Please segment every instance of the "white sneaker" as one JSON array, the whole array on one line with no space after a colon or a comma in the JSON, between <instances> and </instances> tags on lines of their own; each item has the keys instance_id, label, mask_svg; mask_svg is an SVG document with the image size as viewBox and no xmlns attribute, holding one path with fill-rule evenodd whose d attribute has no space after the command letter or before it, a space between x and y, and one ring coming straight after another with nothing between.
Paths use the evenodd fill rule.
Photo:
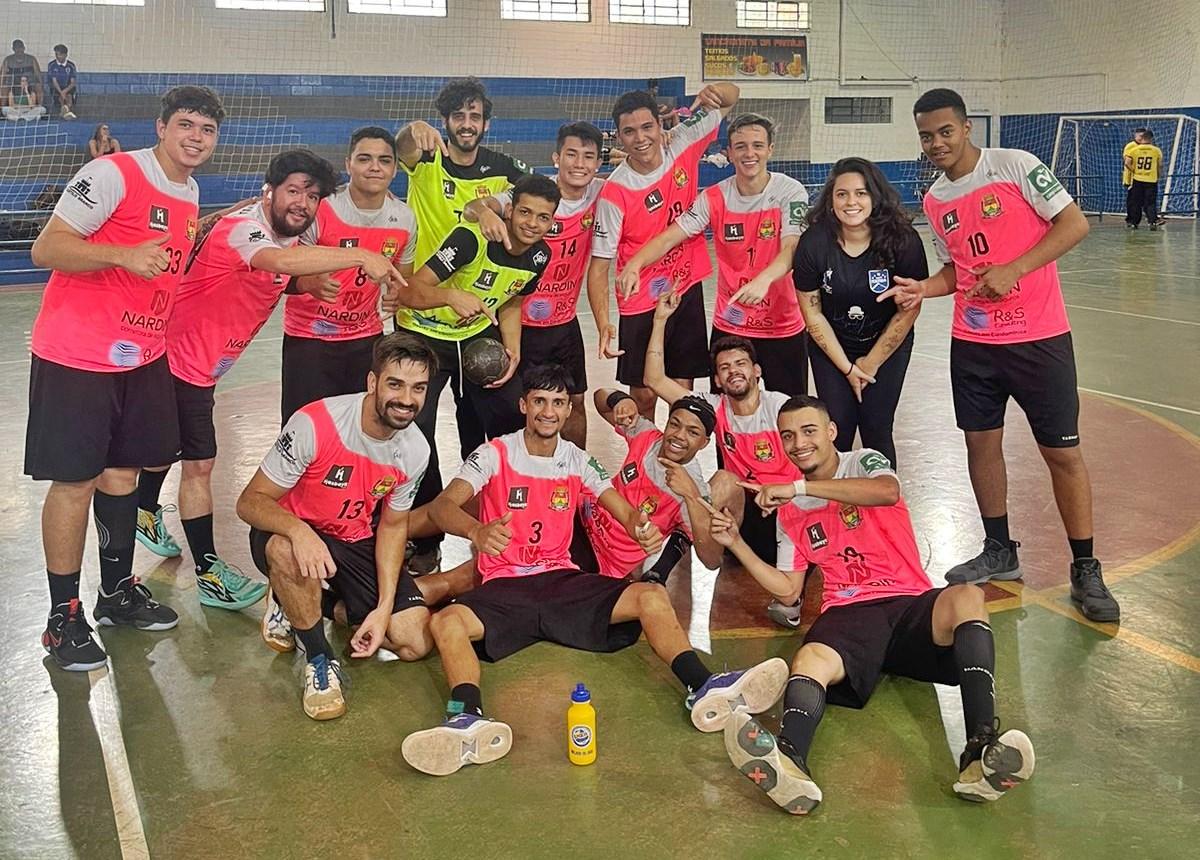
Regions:
<instances>
[{"instance_id":1,"label":"white sneaker","mask_svg":"<svg viewBox=\"0 0 1200 860\"><path fill-rule=\"evenodd\" d=\"M767 615L772 621L781 626L791 629L799 629L801 622L802 604L788 605L773 599L767 607Z\"/></svg>"},{"instance_id":2,"label":"white sneaker","mask_svg":"<svg viewBox=\"0 0 1200 860\"><path fill-rule=\"evenodd\" d=\"M305 664L305 682L302 701L305 714L311 718L320 721L333 719L345 714L346 705L342 690L343 678L339 662L335 659L329 659L323 654L317 654Z\"/></svg>"},{"instance_id":3,"label":"white sneaker","mask_svg":"<svg viewBox=\"0 0 1200 860\"><path fill-rule=\"evenodd\" d=\"M462 713L448 719L440 726L408 735L402 743L402 756L412 767L426 774L441 776L452 774L466 764L487 764L505 756L512 747L512 730L506 723L489 720L476 714Z\"/></svg>"},{"instance_id":4,"label":"white sneaker","mask_svg":"<svg viewBox=\"0 0 1200 860\"><path fill-rule=\"evenodd\" d=\"M262 621L260 629L263 640L271 649L279 653L288 653L296 649L296 641L292 627L279 603L274 599L272 590L268 587L266 598L266 608Z\"/></svg>"},{"instance_id":5,"label":"white sneaker","mask_svg":"<svg viewBox=\"0 0 1200 860\"><path fill-rule=\"evenodd\" d=\"M960 777L953 787L954 792L962 799L974 802L984 802L997 800L1009 790L1026 781L1032 776L1035 765L1035 755L1031 741L1025 733L1018 730L1008 730L997 737L993 730L988 737L970 739L962 758L966 760L973 745L983 744L982 756L964 765L960 760Z\"/></svg>"}]
</instances>

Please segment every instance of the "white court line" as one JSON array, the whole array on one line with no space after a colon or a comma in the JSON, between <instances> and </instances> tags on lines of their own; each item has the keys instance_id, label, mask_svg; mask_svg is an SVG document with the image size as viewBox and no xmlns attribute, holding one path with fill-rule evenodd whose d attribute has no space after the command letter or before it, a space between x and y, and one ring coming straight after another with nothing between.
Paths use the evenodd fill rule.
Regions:
<instances>
[{"instance_id":1,"label":"white court line","mask_svg":"<svg viewBox=\"0 0 1200 860\"><path fill-rule=\"evenodd\" d=\"M120 724L110 668L91 670L88 675L91 686L90 706L102 752L119 841L123 860L149 860L150 856Z\"/></svg>"},{"instance_id":2,"label":"white court line","mask_svg":"<svg viewBox=\"0 0 1200 860\"><path fill-rule=\"evenodd\" d=\"M1185 320L1168 318L1157 316L1091 306L1072 304L1065 304L1068 308L1113 314L1142 319L1194 326L1200 326L1200 321Z\"/></svg>"}]
</instances>

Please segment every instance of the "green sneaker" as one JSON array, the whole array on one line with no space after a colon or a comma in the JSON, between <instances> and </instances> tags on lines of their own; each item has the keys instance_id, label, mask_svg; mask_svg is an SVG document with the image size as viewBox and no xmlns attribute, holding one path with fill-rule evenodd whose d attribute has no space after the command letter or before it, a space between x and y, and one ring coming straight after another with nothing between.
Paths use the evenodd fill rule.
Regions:
<instances>
[{"instance_id":1,"label":"green sneaker","mask_svg":"<svg viewBox=\"0 0 1200 860\"><path fill-rule=\"evenodd\" d=\"M214 555L205 555L204 559L209 567L197 573L197 585L200 595L200 603L205 606L236 611L252 605L260 600L268 591L268 583L249 579L237 568L226 563Z\"/></svg>"},{"instance_id":2,"label":"green sneaker","mask_svg":"<svg viewBox=\"0 0 1200 860\"><path fill-rule=\"evenodd\" d=\"M136 538L138 542L157 555L167 558L173 558L181 555L181 548L167 530L163 518L164 512L173 512L177 510L174 505L161 506L154 512L139 508L136 529Z\"/></svg>"}]
</instances>

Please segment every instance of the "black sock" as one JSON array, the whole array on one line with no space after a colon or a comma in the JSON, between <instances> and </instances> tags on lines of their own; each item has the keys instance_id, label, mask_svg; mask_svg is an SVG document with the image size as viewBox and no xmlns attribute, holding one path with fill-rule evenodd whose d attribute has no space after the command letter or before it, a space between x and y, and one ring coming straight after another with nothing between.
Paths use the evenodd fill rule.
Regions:
<instances>
[{"instance_id":1,"label":"black sock","mask_svg":"<svg viewBox=\"0 0 1200 860\"><path fill-rule=\"evenodd\" d=\"M1010 540L1008 518L1007 514L996 517L981 517L986 537L994 540L1005 546L1009 546Z\"/></svg>"},{"instance_id":2,"label":"black sock","mask_svg":"<svg viewBox=\"0 0 1200 860\"><path fill-rule=\"evenodd\" d=\"M47 571L51 606L51 611L61 605L67 604L72 600L77 600L79 596L80 572L62 575Z\"/></svg>"},{"instance_id":3,"label":"black sock","mask_svg":"<svg viewBox=\"0 0 1200 860\"><path fill-rule=\"evenodd\" d=\"M783 699L784 705L780 735L780 749L787 754L807 773L811 774L807 762L807 757L818 725L824 713L827 689L813 678L803 675L793 675L788 680Z\"/></svg>"},{"instance_id":4,"label":"black sock","mask_svg":"<svg viewBox=\"0 0 1200 860\"><path fill-rule=\"evenodd\" d=\"M992 730L995 714L994 671L995 655L993 635L990 626L984 621L975 620L962 623L955 628L953 640L953 653L958 672L967 738Z\"/></svg>"},{"instance_id":5,"label":"black sock","mask_svg":"<svg viewBox=\"0 0 1200 860\"><path fill-rule=\"evenodd\" d=\"M101 573L101 591L108 595L114 594L120 584L131 576L138 504L137 495L132 492L123 496L115 496L96 490L93 497L93 512L98 538Z\"/></svg>"},{"instance_id":6,"label":"black sock","mask_svg":"<svg viewBox=\"0 0 1200 860\"><path fill-rule=\"evenodd\" d=\"M309 661L318 654L323 654L330 660L334 659L333 651L326 638L324 629L323 620L319 620L313 627L306 629L295 627L294 631L304 648Z\"/></svg>"},{"instance_id":7,"label":"black sock","mask_svg":"<svg viewBox=\"0 0 1200 860\"><path fill-rule=\"evenodd\" d=\"M1090 558L1094 557L1094 539L1091 537L1084 539L1068 538L1069 543L1072 554L1073 560L1077 560L1083 558Z\"/></svg>"},{"instance_id":8,"label":"black sock","mask_svg":"<svg viewBox=\"0 0 1200 860\"><path fill-rule=\"evenodd\" d=\"M654 565L643 575L643 580L665 585L671 572L691 547L691 542L680 532L675 531L668 536L660 554Z\"/></svg>"},{"instance_id":9,"label":"black sock","mask_svg":"<svg viewBox=\"0 0 1200 860\"><path fill-rule=\"evenodd\" d=\"M139 476L137 487L138 508L156 513L160 506L159 499L161 489L170 469L166 469L158 472L146 470L142 470Z\"/></svg>"},{"instance_id":10,"label":"black sock","mask_svg":"<svg viewBox=\"0 0 1200 860\"><path fill-rule=\"evenodd\" d=\"M186 538L197 572L207 569L209 565L206 556L216 556L213 533L213 514L182 520Z\"/></svg>"},{"instance_id":11,"label":"black sock","mask_svg":"<svg viewBox=\"0 0 1200 860\"><path fill-rule=\"evenodd\" d=\"M690 692L694 692L703 686L713 674L703 663L693 649L681 653L674 658L671 664L671 670Z\"/></svg>"},{"instance_id":12,"label":"black sock","mask_svg":"<svg viewBox=\"0 0 1200 860\"><path fill-rule=\"evenodd\" d=\"M451 691L451 701L463 704L462 713L474 714L479 716L483 716L481 690L476 684L457 684Z\"/></svg>"}]
</instances>

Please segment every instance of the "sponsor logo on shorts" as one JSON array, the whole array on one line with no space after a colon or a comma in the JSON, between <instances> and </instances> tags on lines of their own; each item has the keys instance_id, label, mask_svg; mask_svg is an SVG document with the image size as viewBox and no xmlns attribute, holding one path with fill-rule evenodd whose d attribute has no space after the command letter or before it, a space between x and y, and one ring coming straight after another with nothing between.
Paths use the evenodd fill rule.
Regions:
<instances>
[{"instance_id":1,"label":"sponsor logo on shorts","mask_svg":"<svg viewBox=\"0 0 1200 860\"><path fill-rule=\"evenodd\" d=\"M1026 176L1036 190L1045 200L1049 200L1062 190L1062 185L1047 166L1039 162Z\"/></svg>"},{"instance_id":2,"label":"sponsor logo on shorts","mask_svg":"<svg viewBox=\"0 0 1200 860\"><path fill-rule=\"evenodd\" d=\"M149 213L149 221L148 225L149 229L165 233L168 229L169 215L169 211L166 207L158 206L151 206Z\"/></svg>"},{"instance_id":3,"label":"sponsor logo on shorts","mask_svg":"<svg viewBox=\"0 0 1200 860\"><path fill-rule=\"evenodd\" d=\"M353 472L353 465L333 465L329 470L322 481L322 485L336 489L346 489L349 485L350 479Z\"/></svg>"},{"instance_id":4,"label":"sponsor logo on shorts","mask_svg":"<svg viewBox=\"0 0 1200 860\"><path fill-rule=\"evenodd\" d=\"M770 440L765 438L755 439L754 448L754 455L757 460L762 461L768 461L773 458L774 454Z\"/></svg>"},{"instance_id":5,"label":"sponsor logo on shorts","mask_svg":"<svg viewBox=\"0 0 1200 860\"><path fill-rule=\"evenodd\" d=\"M744 224L738 222L736 223L727 223L724 225L723 236L725 241L729 242L742 241L745 237Z\"/></svg>"},{"instance_id":6,"label":"sponsor logo on shorts","mask_svg":"<svg viewBox=\"0 0 1200 860\"><path fill-rule=\"evenodd\" d=\"M868 272L868 286L872 293L879 294L884 292L888 289L890 282L890 273L888 269L875 269Z\"/></svg>"},{"instance_id":7,"label":"sponsor logo on shorts","mask_svg":"<svg viewBox=\"0 0 1200 860\"><path fill-rule=\"evenodd\" d=\"M396 477L393 475L384 475L375 481L370 490L370 494L374 497L379 498L384 496L391 492L396 483Z\"/></svg>"},{"instance_id":8,"label":"sponsor logo on shorts","mask_svg":"<svg viewBox=\"0 0 1200 860\"><path fill-rule=\"evenodd\" d=\"M508 508L514 510L524 510L528 507L529 489L527 486L510 486L507 504Z\"/></svg>"},{"instance_id":9,"label":"sponsor logo on shorts","mask_svg":"<svg viewBox=\"0 0 1200 860\"><path fill-rule=\"evenodd\" d=\"M339 247L346 248L359 247L360 239L357 237L344 237L339 242Z\"/></svg>"},{"instance_id":10,"label":"sponsor logo on shorts","mask_svg":"<svg viewBox=\"0 0 1200 860\"><path fill-rule=\"evenodd\" d=\"M828 545L828 539L821 523L817 522L806 526L806 533L811 549L815 550L823 548Z\"/></svg>"},{"instance_id":11,"label":"sponsor logo on shorts","mask_svg":"<svg viewBox=\"0 0 1200 860\"><path fill-rule=\"evenodd\" d=\"M758 228L758 238L765 240L773 239L776 235L776 226L773 219L763 219Z\"/></svg>"},{"instance_id":12,"label":"sponsor logo on shorts","mask_svg":"<svg viewBox=\"0 0 1200 860\"><path fill-rule=\"evenodd\" d=\"M570 505L570 496L568 487L564 485L559 485L554 488L550 500L549 506L552 511L559 512L566 511Z\"/></svg>"},{"instance_id":13,"label":"sponsor logo on shorts","mask_svg":"<svg viewBox=\"0 0 1200 860\"><path fill-rule=\"evenodd\" d=\"M848 529L855 529L862 524L862 519L861 514L857 506L852 504L841 504L839 508L839 517Z\"/></svg>"},{"instance_id":14,"label":"sponsor logo on shorts","mask_svg":"<svg viewBox=\"0 0 1200 860\"><path fill-rule=\"evenodd\" d=\"M943 214L941 221L942 225L942 230L944 234L948 235L958 229L961 225L959 217L956 209L952 209Z\"/></svg>"},{"instance_id":15,"label":"sponsor logo on shorts","mask_svg":"<svg viewBox=\"0 0 1200 860\"><path fill-rule=\"evenodd\" d=\"M988 219L998 217L1002 212L1000 200L996 194L992 193L987 193L981 199L981 213L983 218Z\"/></svg>"},{"instance_id":16,"label":"sponsor logo on shorts","mask_svg":"<svg viewBox=\"0 0 1200 860\"><path fill-rule=\"evenodd\" d=\"M644 203L645 207L648 212L654 212L663 206L664 200L662 193L657 189L653 189L644 199Z\"/></svg>"}]
</instances>

